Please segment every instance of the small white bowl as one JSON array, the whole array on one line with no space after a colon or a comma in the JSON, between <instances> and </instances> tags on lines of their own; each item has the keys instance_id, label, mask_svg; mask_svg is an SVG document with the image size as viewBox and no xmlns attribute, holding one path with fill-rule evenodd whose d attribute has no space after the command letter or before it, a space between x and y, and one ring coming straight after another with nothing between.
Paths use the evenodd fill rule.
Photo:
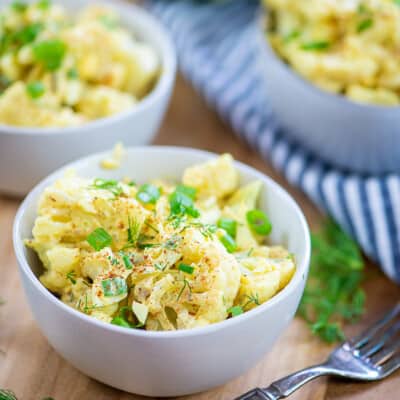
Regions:
<instances>
[{"instance_id":1,"label":"small white bowl","mask_svg":"<svg viewBox=\"0 0 400 400\"><path fill-rule=\"evenodd\" d=\"M15 218L13 240L23 285L35 319L52 346L75 367L90 377L125 391L150 396L178 396L203 391L222 384L243 373L263 357L294 316L303 291L309 268L310 246L309 230L303 214L292 198L276 183L256 170L238 162L234 163L240 172L241 184L260 179L263 183L260 206L270 217L273 227L271 242L285 245L296 256L297 270L288 286L266 303L240 316L202 328L169 332L156 332L128 329L98 321L66 305L50 293L38 280L42 267L34 252L24 246L23 239L31 237L39 196L45 188L63 175L67 167L76 170L79 175L86 177L103 177L108 180L128 176L140 183L154 178L167 177L180 179L185 168L217 156L211 153L187 148L163 147L134 147L129 150L120 170L106 171L99 169L99 162L105 154L97 154L83 159L61 169L40 183L28 196L21 206Z\"/></svg>"},{"instance_id":2,"label":"small white bowl","mask_svg":"<svg viewBox=\"0 0 400 400\"><path fill-rule=\"evenodd\" d=\"M142 100L130 110L104 119L99 119L77 127L55 128L28 128L0 125L0 192L16 196L23 196L36 184L54 170L71 161L91 153L105 150L111 148L119 141L128 146L141 145L150 143L157 131L164 115L171 96L176 74L176 57L174 48L167 32L157 20L144 10L133 4L115 0L54 0L73 14L88 5L96 3L109 5L117 11L124 26L131 30L139 39L151 45L157 52L160 58L162 66L161 75L154 89ZM13 0L6 0L0 7L4 7ZM37 0L28 0L32 2Z\"/></svg>"},{"instance_id":3,"label":"small white bowl","mask_svg":"<svg viewBox=\"0 0 400 400\"><path fill-rule=\"evenodd\" d=\"M322 90L304 79L278 56L266 38L263 18L260 18L257 29L258 64L265 83L265 91L280 124L295 140L304 145L313 153L330 163L341 168L364 173L400 172L400 107L388 107L364 104L351 101L344 96L329 93Z\"/></svg>"}]
</instances>

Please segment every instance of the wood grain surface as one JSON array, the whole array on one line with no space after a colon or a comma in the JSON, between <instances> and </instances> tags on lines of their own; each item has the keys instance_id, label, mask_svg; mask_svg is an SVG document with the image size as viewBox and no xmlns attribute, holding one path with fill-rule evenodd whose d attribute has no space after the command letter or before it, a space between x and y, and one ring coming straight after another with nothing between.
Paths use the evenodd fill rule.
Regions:
<instances>
[{"instance_id":1,"label":"wood grain surface","mask_svg":"<svg viewBox=\"0 0 400 400\"><path fill-rule=\"evenodd\" d=\"M0 296L5 302L0 308L0 388L13 389L20 400L39 400L50 395L56 400L67 400L138 399L139 397L118 391L86 377L63 360L49 345L34 322L20 284L15 257L13 253L11 232L14 215L19 204L17 200L0 197ZM298 200L312 228L318 227L322 217L316 208L298 191L294 189L253 151L235 137L231 130L219 120L187 83L179 79L167 117L156 140L156 144L169 144L195 147L218 152L230 152L236 159L252 165L281 183ZM194 400L228 400L255 386L266 386L273 380L311 364L321 362L329 351L329 347L312 337L301 320L295 319L271 351L257 366L241 377L223 386L208 392L187 397ZM322 379L308 385L291 397L298 400L400 400L400 372L380 383L364 384ZM367 314L359 324L347 328L347 334L355 333L373 321L400 298L400 289L386 279L374 265L369 265L365 285L368 296Z\"/></svg>"}]
</instances>

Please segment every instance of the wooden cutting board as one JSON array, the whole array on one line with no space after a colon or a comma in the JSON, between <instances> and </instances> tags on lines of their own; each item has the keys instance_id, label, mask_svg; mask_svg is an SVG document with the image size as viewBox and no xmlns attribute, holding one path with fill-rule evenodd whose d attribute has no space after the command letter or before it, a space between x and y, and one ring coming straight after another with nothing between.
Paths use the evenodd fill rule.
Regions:
<instances>
[{"instance_id":1,"label":"wooden cutting board","mask_svg":"<svg viewBox=\"0 0 400 400\"><path fill-rule=\"evenodd\" d=\"M20 285L16 262L13 252L11 235L13 218L19 204L17 200L0 197L0 296L5 302L0 308L0 388L13 389L20 400L39 400L50 395L56 400L65 400L138 399L139 397L118 391L88 378L76 370L65 361L50 347L34 322ZM298 201L306 215L311 227L317 227L321 220L321 215L300 192L288 186L282 177L278 174L253 151L237 139L229 128L221 122L212 111L208 109L200 98L183 80L179 79L170 109L155 143L196 147L220 153L229 152L237 159L256 167L282 184ZM187 397L194 400L229 400L255 386L266 386L272 381L296 370L322 361L330 349L317 339L312 337L301 320L295 319L271 351L257 366L241 377L217 389L201 394ZM382 400L398 400L400 396L400 372L385 381L375 384L346 383L333 380L321 379L306 386L291 398L299 400ZM377 318L400 298L400 289L386 279L374 265L369 265L365 286L368 296L367 314L361 322L348 328L349 335L357 332Z\"/></svg>"}]
</instances>

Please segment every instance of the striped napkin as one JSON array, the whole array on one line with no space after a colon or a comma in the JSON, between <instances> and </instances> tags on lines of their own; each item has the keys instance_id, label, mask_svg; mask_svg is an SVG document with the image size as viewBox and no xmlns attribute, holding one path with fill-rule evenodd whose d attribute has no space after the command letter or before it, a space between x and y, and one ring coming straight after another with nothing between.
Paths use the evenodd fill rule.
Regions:
<instances>
[{"instance_id":1,"label":"striped napkin","mask_svg":"<svg viewBox=\"0 0 400 400\"><path fill-rule=\"evenodd\" d=\"M275 119L268 104L267 94L256 65L255 17L258 11L258 2L254 0L240 0L212 3L181 0L149 0L147 4L152 13L158 17L170 31L178 52L181 70L186 77L225 121L231 125L236 133L265 157L273 162L274 166L283 173L290 183L299 187L321 208L327 212L348 232L356 239L368 256L379 264L388 277L400 283L400 175L366 176L344 173L327 165L308 154L306 150L290 142Z\"/></svg>"}]
</instances>

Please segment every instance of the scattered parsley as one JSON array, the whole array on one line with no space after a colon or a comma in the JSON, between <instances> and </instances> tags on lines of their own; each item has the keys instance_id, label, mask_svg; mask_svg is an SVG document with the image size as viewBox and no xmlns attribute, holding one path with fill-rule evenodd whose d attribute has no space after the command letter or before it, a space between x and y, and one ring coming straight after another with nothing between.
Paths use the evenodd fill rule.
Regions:
<instances>
[{"instance_id":1,"label":"scattered parsley","mask_svg":"<svg viewBox=\"0 0 400 400\"><path fill-rule=\"evenodd\" d=\"M313 250L309 277L299 310L299 314L307 321L313 333L319 336L325 341L330 342L341 340L345 337L341 327L342 321L355 322L364 312L365 294L361 287L363 276L364 261L357 245L341 228L332 221L328 221L320 233L312 235Z\"/></svg>"},{"instance_id":2,"label":"scattered parsley","mask_svg":"<svg viewBox=\"0 0 400 400\"><path fill-rule=\"evenodd\" d=\"M45 91L45 87L43 83L38 81L33 82L29 83L26 86L26 91L29 96L33 99L37 99L44 95Z\"/></svg>"},{"instance_id":3,"label":"scattered parsley","mask_svg":"<svg viewBox=\"0 0 400 400\"><path fill-rule=\"evenodd\" d=\"M112 238L109 233L102 228L98 228L92 232L87 238L87 241L91 246L94 250L99 251L106 247L110 246L112 242Z\"/></svg>"}]
</instances>

